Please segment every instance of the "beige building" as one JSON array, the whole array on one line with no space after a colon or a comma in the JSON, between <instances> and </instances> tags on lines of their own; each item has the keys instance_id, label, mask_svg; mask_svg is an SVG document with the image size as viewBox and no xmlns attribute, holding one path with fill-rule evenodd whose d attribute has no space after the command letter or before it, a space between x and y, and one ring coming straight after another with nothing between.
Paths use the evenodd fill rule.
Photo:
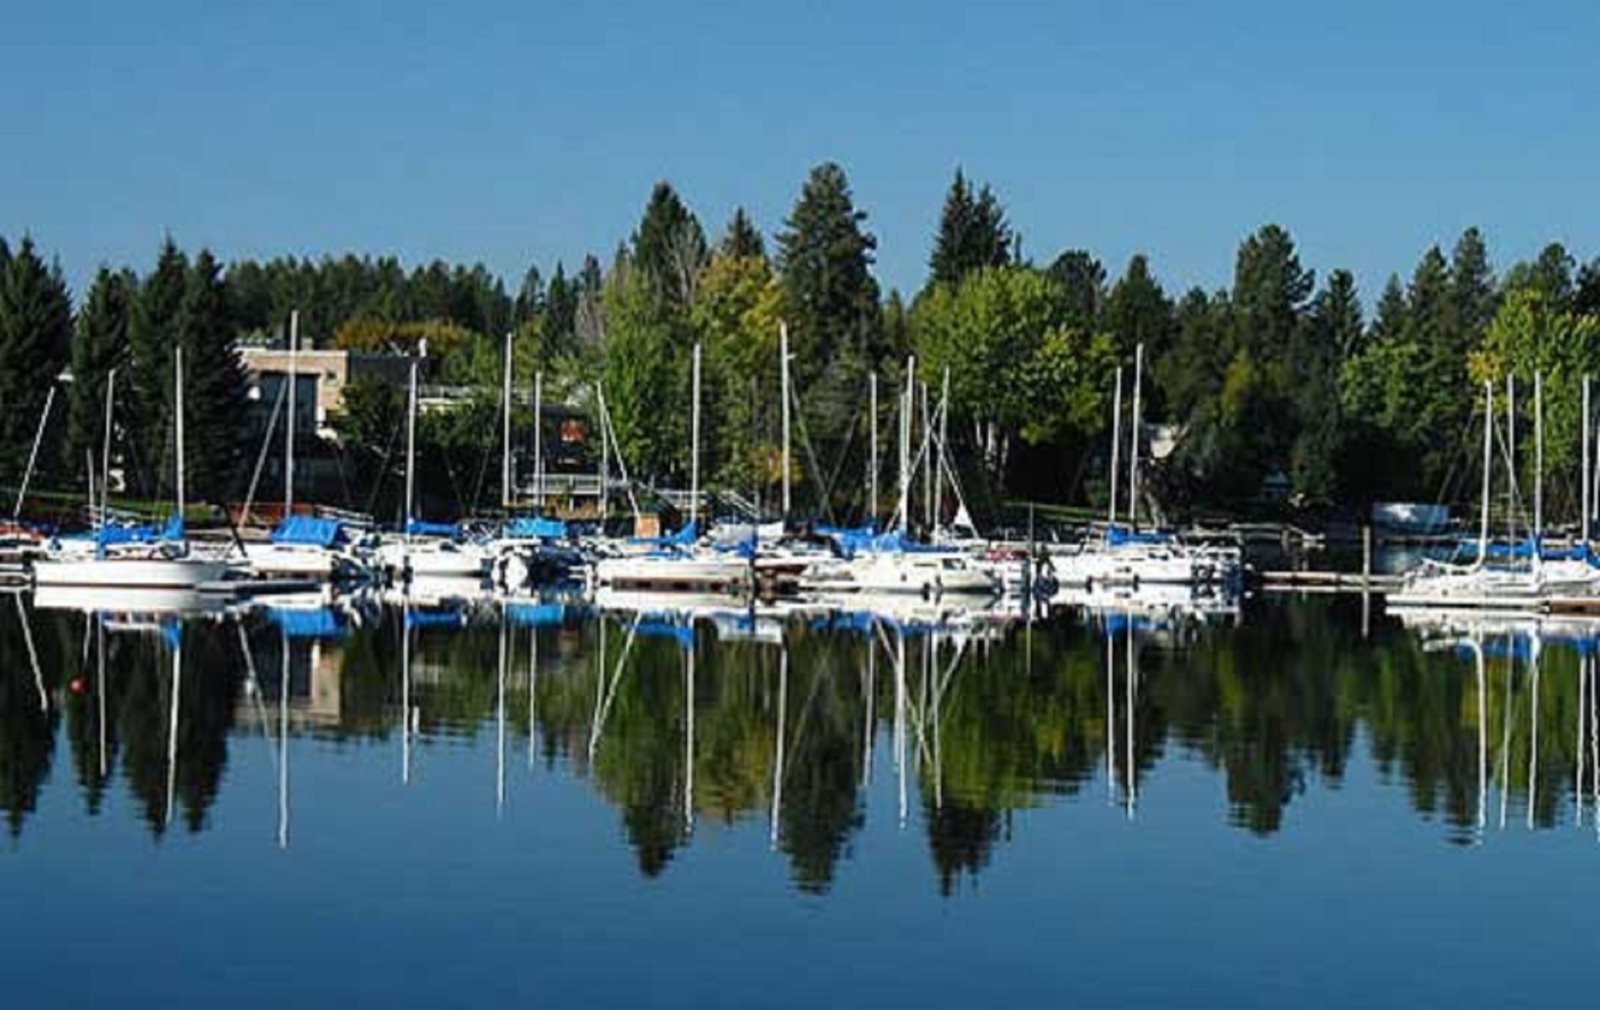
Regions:
<instances>
[{"instance_id":1,"label":"beige building","mask_svg":"<svg viewBox=\"0 0 1600 1010\"><path fill-rule=\"evenodd\" d=\"M334 436L329 424L331 416L343 408L344 387L355 381L374 380L403 386L407 380L408 359L400 355L328 349L300 350L296 356L296 427L329 439ZM281 348L240 347L240 359L247 373L248 395L260 427L265 427L289 373L289 352Z\"/></svg>"}]
</instances>

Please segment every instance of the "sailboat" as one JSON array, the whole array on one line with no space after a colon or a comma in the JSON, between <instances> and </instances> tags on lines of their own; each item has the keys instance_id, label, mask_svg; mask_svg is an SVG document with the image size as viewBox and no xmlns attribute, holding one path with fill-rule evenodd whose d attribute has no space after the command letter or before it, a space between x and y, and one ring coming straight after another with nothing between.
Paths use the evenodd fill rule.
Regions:
<instances>
[{"instance_id":1,"label":"sailboat","mask_svg":"<svg viewBox=\"0 0 1600 1010\"><path fill-rule=\"evenodd\" d=\"M378 563L392 575L404 579L433 576L483 580L490 574L493 553L482 545L466 539L458 526L423 522L414 518L415 496L415 436L418 405L418 362L426 353L425 341L410 363L408 398L405 504L405 523L400 536L381 543L376 552Z\"/></svg>"},{"instance_id":2,"label":"sailboat","mask_svg":"<svg viewBox=\"0 0 1600 1010\"><path fill-rule=\"evenodd\" d=\"M1237 550L1188 545L1171 532L1137 530L1139 462L1140 399L1142 386L1143 344L1136 347L1132 408L1132 436L1129 463L1128 523L1125 527L1117 523L1119 462L1121 439L1122 367L1116 369L1111 453L1109 510L1105 536L1087 539L1076 546L1052 550L1050 560L1060 587L1159 584L1183 585L1232 582L1240 575L1241 559Z\"/></svg>"},{"instance_id":3,"label":"sailboat","mask_svg":"<svg viewBox=\"0 0 1600 1010\"><path fill-rule=\"evenodd\" d=\"M185 490L183 349L175 348L175 468L176 510L163 529L151 536L147 532L136 536L107 525L105 501L109 494L102 481L102 515L92 554L83 557L64 550L36 562L33 576L38 587L89 587L163 589L190 589L222 579L229 569L226 561L193 555L184 529ZM114 372L108 377L106 426L109 438Z\"/></svg>"},{"instance_id":4,"label":"sailboat","mask_svg":"<svg viewBox=\"0 0 1600 1010\"><path fill-rule=\"evenodd\" d=\"M698 541L702 529L699 495L701 345L695 344L692 360L691 482L689 522L675 534L666 537L637 538L619 555L600 559L593 568L597 585L614 589L652 589L686 591L745 592L754 584L753 551L739 544L728 547L703 546Z\"/></svg>"},{"instance_id":5,"label":"sailboat","mask_svg":"<svg viewBox=\"0 0 1600 1010\"><path fill-rule=\"evenodd\" d=\"M365 567L355 554L355 539L344 523L338 520L295 514L295 464L297 369L299 314L297 310L291 313L288 340L288 369L284 399L287 405L284 446L285 472L283 518L273 530L267 543L250 546L247 558L251 570L257 575L310 577L322 580L358 577L365 573Z\"/></svg>"},{"instance_id":6,"label":"sailboat","mask_svg":"<svg viewBox=\"0 0 1600 1010\"><path fill-rule=\"evenodd\" d=\"M1530 551L1528 568L1505 568L1490 566L1489 519L1493 450L1494 399L1492 382L1485 381L1485 402L1482 491L1480 509L1480 531L1475 560L1465 565L1427 559L1404 576L1400 589L1386 596L1386 605L1391 608L1460 608L1502 610L1535 610L1544 608L1546 591L1539 549Z\"/></svg>"},{"instance_id":7,"label":"sailboat","mask_svg":"<svg viewBox=\"0 0 1600 1010\"><path fill-rule=\"evenodd\" d=\"M992 597L1000 592L1001 584L995 573L976 563L965 550L918 543L909 536L912 473L914 468L911 458L911 413L915 395L915 358L908 359L906 391L903 395L899 436L900 466L900 496L891 531L880 535L871 530L847 531L839 538L844 562L816 566L801 580L804 587L822 592L851 592L873 594L916 594L931 600L950 594L967 594Z\"/></svg>"}]
</instances>

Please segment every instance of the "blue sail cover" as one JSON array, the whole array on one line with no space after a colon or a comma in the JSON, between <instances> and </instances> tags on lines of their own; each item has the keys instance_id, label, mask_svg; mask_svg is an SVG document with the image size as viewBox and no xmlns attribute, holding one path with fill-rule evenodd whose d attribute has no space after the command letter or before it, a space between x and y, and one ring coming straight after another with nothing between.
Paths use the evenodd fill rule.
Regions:
<instances>
[{"instance_id":1,"label":"blue sail cover","mask_svg":"<svg viewBox=\"0 0 1600 1010\"><path fill-rule=\"evenodd\" d=\"M1107 531L1107 543L1113 546L1140 544L1155 544L1171 542L1171 534L1159 532L1137 532L1118 525L1111 525Z\"/></svg>"},{"instance_id":2,"label":"blue sail cover","mask_svg":"<svg viewBox=\"0 0 1600 1010\"><path fill-rule=\"evenodd\" d=\"M1108 635L1115 636L1126 633L1136 632L1147 632L1155 630L1160 626L1157 622L1147 615L1131 615L1125 611L1115 611L1105 614L1105 629Z\"/></svg>"},{"instance_id":3,"label":"blue sail cover","mask_svg":"<svg viewBox=\"0 0 1600 1010\"><path fill-rule=\"evenodd\" d=\"M466 618L462 612L454 610L412 610L405 615L405 627L410 628L421 628L440 627L459 628L465 626Z\"/></svg>"},{"instance_id":4,"label":"blue sail cover","mask_svg":"<svg viewBox=\"0 0 1600 1010\"><path fill-rule=\"evenodd\" d=\"M1491 542L1486 545L1485 554L1486 559L1503 561L1516 560L1530 560L1536 555L1543 560L1581 560L1600 568L1600 561L1587 544L1580 544L1564 549L1544 546L1540 538L1530 537L1524 540L1512 543L1502 542ZM1475 539L1463 539L1458 543L1457 556L1476 557L1479 549L1479 541Z\"/></svg>"},{"instance_id":5,"label":"blue sail cover","mask_svg":"<svg viewBox=\"0 0 1600 1010\"><path fill-rule=\"evenodd\" d=\"M507 537L516 538L550 540L568 538L568 527L564 521L542 517L517 517L506 523L504 532Z\"/></svg>"},{"instance_id":6,"label":"blue sail cover","mask_svg":"<svg viewBox=\"0 0 1600 1010\"><path fill-rule=\"evenodd\" d=\"M415 519L411 519L406 522L405 530L408 534L427 536L454 537L460 532L459 527L455 524L427 522Z\"/></svg>"},{"instance_id":7,"label":"blue sail cover","mask_svg":"<svg viewBox=\"0 0 1600 1010\"><path fill-rule=\"evenodd\" d=\"M341 521L307 516L292 515L283 519L270 535L270 542L277 544L303 545L327 548L334 546L342 535L344 526Z\"/></svg>"},{"instance_id":8,"label":"blue sail cover","mask_svg":"<svg viewBox=\"0 0 1600 1010\"><path fill-rule=\"evenodd\" d=\"M162 531L155 526L106 526L99 529L94 535L95 542L101 547L132 543L154 543L161 539Z\"/></svg>"},{"instance_id":9,"label":"blue sail cover","mask_svg":"<svg viewBox=\"0 0 1600 1010\"><path fill-rule=\"evenodd\" d=\"M558 627L565 623L566 607L558 603L520 603L507 606L506 617L513 624L520 627L542 628L547 627Z\"/></svg>"},{"instance_id":10,"label":"blue sail cover","mask_svg":"<svg viewBox=\"0 0 1600 1010\"><path fill-rule=\"evenodd\" d=\"M675 639L681 647L690 648L694 643L694 632L692 628L660 619L640 620L635 627L635 632L639 637L670 638Z\"/></svg>"},{"instance_id":11,"label":"blue sail cover","mask_svg":"<svg viewBox=\"0 0 1600 1010\"><path fill-rule=\"evenodd\" d=\"M268 608L268 615L272 622L278 625L290 639L327 639L344 637L346 630L341 613L329 607L319 607L312 609L286 608Z\"/></svg>"}]
</instances>

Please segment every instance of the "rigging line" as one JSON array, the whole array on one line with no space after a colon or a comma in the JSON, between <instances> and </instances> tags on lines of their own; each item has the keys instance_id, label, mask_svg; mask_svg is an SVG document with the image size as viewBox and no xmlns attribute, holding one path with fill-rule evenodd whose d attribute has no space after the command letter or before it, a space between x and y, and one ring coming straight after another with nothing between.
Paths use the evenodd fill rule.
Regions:
<instances>
[{"instance_id":1,"label":"rigging line","mask_svg":"<svg viewBox=\"0 0 1600 1010\"><path fill-rule=\"evenodd\" d=\"M803 410L800 404L797 392L791 387L789 395L793 403L793 417L800 434L802 445L811 463L809 476L816 487L825 517L831 523L836 522L829 499L829 489L822 485L820 478L822 467L810 439Z\"/></svg>"},{"instance_id":2,"label":"rigging line","mask_svg":"<svg viewBox=\"0 0 1600 1010\"><path fill-rule=\"evenodd\" d=\"M245 629L242 622L237 625L239 641L246 665L246 672L256 713L264 741L271 744L272 740L268 725L268 717L262 702L260 684ZM275 768L277 761L277 748L270 748Z\"/></svg>"},{"instance_id":3,"label":"rigging line","mask_svg":"<svg viewBox=\"0 0 1600 1010\"><path fill-rule=\"evenodd\" d=\"M805 735L805 731L809 723L813 702L817 695L823 678L832 675L832 665L830 661L822 665L813 678L810 690L801 707L799 721L787 747L791 760L794 753L798 752ZM787 773L794 763L790 760L783 769L784 780L787 781Z\"/></svg>"},{"instance_id":4,"label":"rigging line","mask_svg":"<svg viewBox=\"0 0 1600 1010\"><path fill-rule=\"evenodd\" d=\"M288 384L283 382L280 386L252 474L240 515L240 524L248 524L258 485L268 453L272 446L278 418L286 397Z\"/></svg>"},{"instance_id":5,"label":"rigging line","mask_svg":"<svg viewBox=\"0 0 1600 1010\"><path fill-rule=\"evenodd\" d=\"M38 658L33 637L20 592L13 595L19 621L22 627L26 647L40 703L40 711L47 714L49 709L48 696L43 680L42 670Z\"/></svg>"},{"instance_id":6,"label":"rigging line","mask_svg":"<svg viewBox=\"0 0 1600 1010\"><path fill-rule=\"evenodd\" d=\"M636 614L610 680L609 685L592 734L589 752L589 760L592 765L597 750L600 735L615 697L637 630L642 619L642 614Z\"/></svg>"},{"instance_id":7,"label":"rigging line","mask_svg":"<svg viewBox=\"0 0 1600 1010\"><path fill-rule=\"evenodd\" d=\"M377 478L374 482L365 511L369 515L375 515L374 510L385 480L388 475L395 445L403 426L403 418L397 418L391 432L389 440L385 447L379 466ZM400 521L404 521L403 514Z\"/></svg>"}]
</instances>

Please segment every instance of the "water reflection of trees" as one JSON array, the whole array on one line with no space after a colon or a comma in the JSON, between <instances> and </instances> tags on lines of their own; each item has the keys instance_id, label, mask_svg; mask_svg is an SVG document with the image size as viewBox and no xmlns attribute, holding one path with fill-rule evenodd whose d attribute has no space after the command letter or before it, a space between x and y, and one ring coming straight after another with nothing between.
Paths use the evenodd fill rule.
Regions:
<instances>
[{"instance_id":1,"label":"water reflection of trees","mask_svg":"<svg viewBox=\"0 0 1600 1010\"><path fill-rule=\"evenodd\" d=\"M1412 809L1448 824L1452 840L1474 839L1485 811L1480 775L1504 790L1535 825L1554 825L1572 801L1578 756L1579 660L1576 650L1553 643L1542 652L1537 683L1538 751L1533 751L1535 683L1527 657L1487 636L1482 698L1470 649L1426 650L1417 635L1381 620L1364 640L1355 599L1259 602L1240 626L1190 629L1176 648L1168 631L1137 626L1134 635L1136 679L1130 690L1125 636L1110 644L1106 620L1076 616L1008 629L994 642L914 632L905 636L905 763L937 880L945 893L981 873L1010 834L1012 813L1085 791L1103 776L1122 797L1174 753L1201 760L1225 780L1229 821L1259 835L1278 831L1306 789L1340 784L1357 746L1386 780L1403 784ZM538 760L588 778L618 813L620 829L646 875L664 872L700 821L765 825L800 888L825 891L865 821L866 780L894 766L897 629L847 630L791 621L778 640L725 640L705 621L688 634L630 634L630 618L570 618L564 625L509 631L507 718L512 739L538 741ZM118 779L155 835L167 831L173 679L171 640L154 632L106 634L103 690L97 634L82 615L31 615L37 681L19 619L9 610L0 620L0 793L12 835L22 832L63 745L86 809L97 813ZM237 624L199 619L185 625L172 812L190 832L203 829L223 781L236 715L251 696ZM415 628L410 693L421 739L482 732L496 712L501 631L490 611L456 628ZM340 708L305 731L344 741L398 736L402 621L387 612L334 647ZM281 642L258 619L247 618L247 637L271 696ZM688 649L693 642L693 746L690 752ZM538 668L537 697L526 691L533 666ZM1108 683L1107 648L1117 653Z\"/></svg>"}]
</instances>

